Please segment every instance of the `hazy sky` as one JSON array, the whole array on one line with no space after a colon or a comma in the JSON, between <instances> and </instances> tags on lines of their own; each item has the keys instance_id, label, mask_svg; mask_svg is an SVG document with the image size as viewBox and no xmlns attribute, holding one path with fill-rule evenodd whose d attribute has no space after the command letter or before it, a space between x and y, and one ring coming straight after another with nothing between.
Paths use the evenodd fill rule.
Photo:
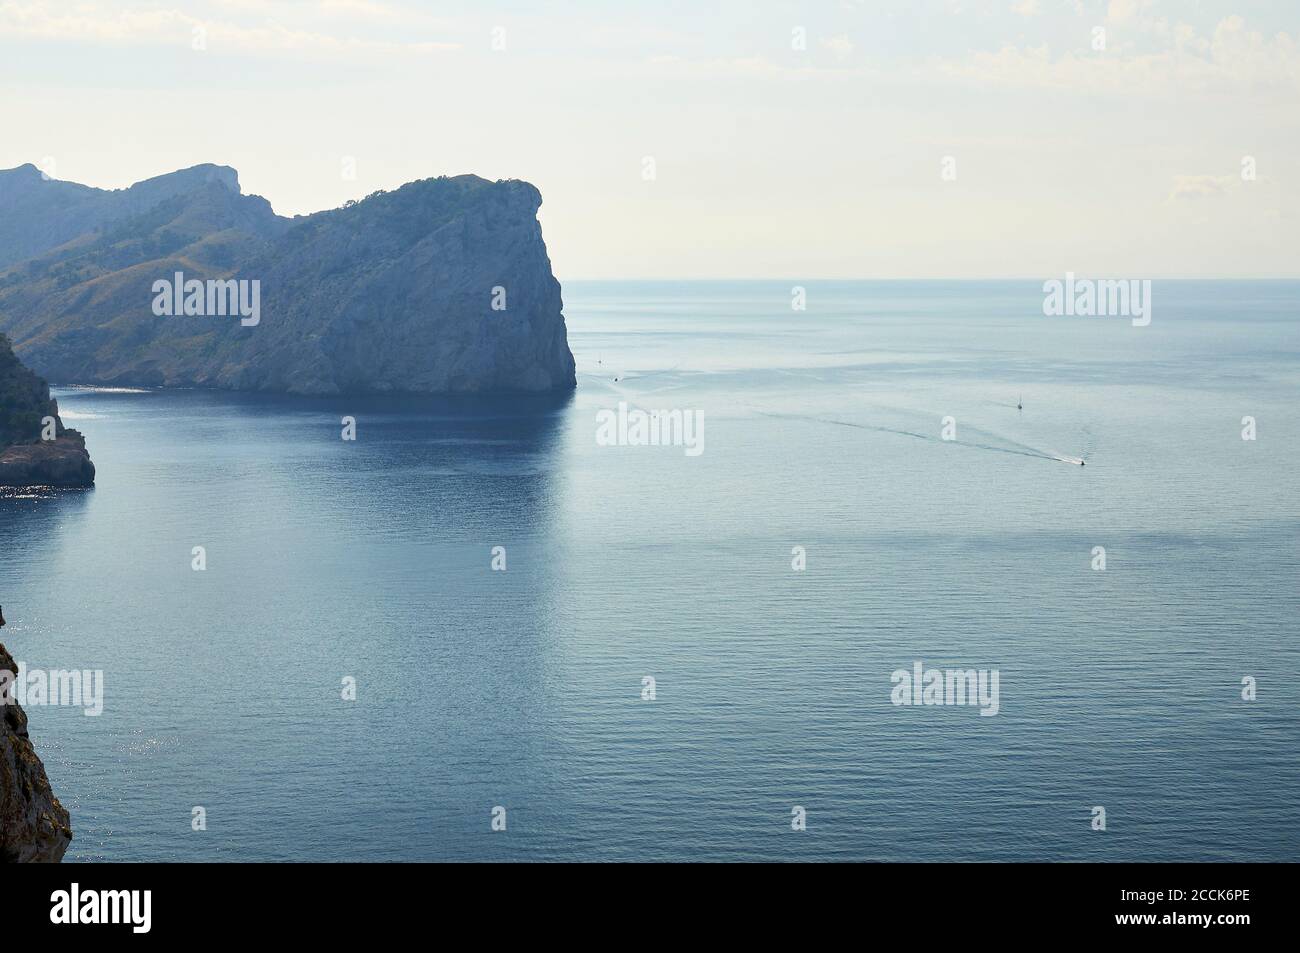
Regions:
<instances>
[{"instance_id":1,"label":"hazy sky","mask_svg":"<svg viewBox=\"0 0 1300 953\"><path fill-rule=\"evenodd\" d=\"M245 191L264 195L282 215L315 211L417 178L465 172L530 180L541 189L544 234L558 277L1049 277L1069 271L1092 276L1300 276L1300 2L1082 0L789 2L423 3L406 0L218 0L159 2L0 0L0 169L32 161L64 179L112 188L203 161L236 166ZM1256 179L1241 176L1246 156L1253 157ZM355 157L355 179L343 176L345 157ZM654 179L644 178L645 157L654 157Z\"/></svg>"}]
</instances>

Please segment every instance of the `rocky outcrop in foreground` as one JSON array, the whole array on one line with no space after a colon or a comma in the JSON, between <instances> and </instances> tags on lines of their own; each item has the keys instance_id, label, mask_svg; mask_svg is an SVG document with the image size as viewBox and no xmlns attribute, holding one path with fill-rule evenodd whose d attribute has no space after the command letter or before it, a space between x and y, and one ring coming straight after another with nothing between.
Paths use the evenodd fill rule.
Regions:
<instances>
[{"instance_id":1,"label":"rocky outcrop in foreground","mask_svg":"<svg viewBox=\"0 0 1300 953\"><path fill-rule=\"evenodd\" d=\"M65 428L59 416L57 402L51 398L47 383L22 365L14 355L5 336L0 334L0 486L78 488L93 486L96 472L85 446L85 440L79 432ZM54 439L44 440L46 418L54 420Z\"/></svg>"},{"instance_id":2,"label":"rocky outcrop in foreground","mask_svg":"<svg viewBox=\"0 0 1300 953\"><path fill-rule=\"evenodd\" d=\"M95 468L86 449L84 437L76 430L64 430L56 440L12 446L0 452L0 486L19 487L87 488L94 485Z\"/></svg>"},{"instance_id":3,"label":"rocky outcrop in foreground","mask_svg":"<svg viewBox=\"0 0 1300 953\"><path fill-rule=\"evenodd\" d=\"M23 227L0 227L0 326L28 367L55 383L156 387L204 387L308 394L530 392L568 391L577 385L560 296L537 218L542 196L534 186L518 180L490 181L471 175L425 179L330 210L291 219L276 215L264 198L242 194L234 169L201 165L113 193L45 179L32 167L0 172L0 214L21 212Z\"/></svg>"},{"instance_id":4,"label":"rocky outcrop in foreground","mask_svg":"<svg viewBox=\"0 0 1300 953\"><path fill-rule=\"evenodd\" d=\"M6 699L0 695L0 863L27 862L57 862L61 860L72 838L69 814L54 795L44 768L27 735L27 716L16 703L3 703ZM0 672L16 673L16 663L4 646L0 643ZM9 687L9 680L0 675L0 684Z\"/></svg>"}]
</instances>

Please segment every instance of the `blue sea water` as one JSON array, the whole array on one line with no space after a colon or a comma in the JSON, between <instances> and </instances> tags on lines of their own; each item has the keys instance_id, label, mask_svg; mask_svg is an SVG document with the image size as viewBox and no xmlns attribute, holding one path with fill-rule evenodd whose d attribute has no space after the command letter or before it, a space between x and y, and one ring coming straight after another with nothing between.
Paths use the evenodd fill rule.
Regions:
<instances>
[{"instance_id":1,"label":"blue sea water","mask_svg":"<svg viewBox=\"0 0 1300 953\"><path fill-rule=\"evenodd\" d=\"M561 400L278 397L228 393L56 390L68 424L84 431L100 476L90 493L11 493L0 501L0 601L9 620L2 639L27 667L104 670L104 714L29 705L32 736L76 830L69 860L797 860L1300 860L1299 429L1300 282L1155 282L1151 326L1121 318L1045 317L1037 282L809 282L806 311L792 310L790 282L566 283L566 312L580 376L577 394ZM891 673L915 664L999 671L999 709L892 705ZM623 401L633 408L702 412L704 450L597 445L596 414ZM357 441L340 440L342 416L357 418ZM506 831L491 830L493 807L506 807ZM791 830L793 807L806 809L807 831ZM193 807L206 808L207 830L191 830ZM206 548L207 570L191 569L193 547ZM1242 440L1244 416L1256 418L1257 440ZM495 546L505 547L506 572L490 568ZM1244 677L1257 679L1258 698L1242 700ZM1106 831L1091 829L1095 806L1106 808ZM806 570L792 570L792 548L805 548ZM344 677L356 679L356 701L341 698ZM957 440L940 439L951 415Z\"/></svg>"}]
</instances>

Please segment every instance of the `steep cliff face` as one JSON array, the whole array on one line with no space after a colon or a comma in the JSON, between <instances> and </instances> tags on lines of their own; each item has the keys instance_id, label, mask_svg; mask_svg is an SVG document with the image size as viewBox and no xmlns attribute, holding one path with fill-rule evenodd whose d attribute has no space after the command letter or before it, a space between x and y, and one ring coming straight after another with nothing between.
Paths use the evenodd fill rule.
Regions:
<instances>
[{"instance_id":1,"label":"steep cliff face","mask_svg":"<svg viewBox=\"0 0 1300 953\"><path fill-rule=\"evenodd\" d=\"M241 277L261 277L263 322L260 328L235 330L218 356L196 369L195 381L228 387L308 393L379 392L555 391L575 386L574 363L567 344L559 283L553 278L536 214L542 199L536 188L521 182L490 182L471 175L412 183L344 209L313 216L240 271Z\"/></svg>"},{"instance_id":2,"label":"steep cliff face","mask_svg":"<svg viewBox=\"0 0 1300 953\"><path fill-rule=\"evenodd\" d=\"M189 191L166 194L145 212L116 219L57 247L0 271L0 324L30 367L56 382L154 386L196 386L304 393L556 391L575 387L574 360L568 346L559 283L554 279L536 215L542 196L528 183L463 176L425 180L338 209L290 220L277 217L262 198L240 194L236 180L211 173L192 182ZM237 316L155 315L153 284L179 273L187 280L258 282L258 320L244 324Z\"/></svg>"},{"instance_id":3,"label":"steep cliff face","mask_svg":"<svg viewBox=\"0 0 1300 953\"><path fill-rule=\"evenodd\" d=\"M72 838L69 814L54 795L43 765L37 756L27 733L27 716L16 703L0 703L0 862L57 862L61 860ZM18 667L4 645L0 643L0 673L14 673ZM7 689L10 681L0 674L0 685Z\"/></svg>"},{"instance_id":4,"label":"steep cliff face","mask_svg":"<svg viewBox=\"0 0 1300 953\"><path fill-rule=\"evenodd\" d=\"M50 397L48 384L17 361L4 334L0 334L0 486L47 486L67 488L88 487L94 484L95 470L80 432L65 428L58 414L57 402ZM55 440L44 440L42 420L51 416L55 423Z\"/></svg>"}]
</instances>

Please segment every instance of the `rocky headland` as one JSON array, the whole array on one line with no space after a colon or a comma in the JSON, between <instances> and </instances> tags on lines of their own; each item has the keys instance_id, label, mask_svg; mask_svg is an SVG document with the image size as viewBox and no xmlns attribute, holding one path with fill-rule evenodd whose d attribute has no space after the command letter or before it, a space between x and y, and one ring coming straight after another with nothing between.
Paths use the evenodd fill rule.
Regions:
<instances>
[{"instance_id":1,"label":"rocky headland","mask_svg":"<svg viewBox=\"0 0 1300 953\"><path fill-rule=\"evenodd\" d=\"M404 392L413 393L544 392L571 390L576 382L560 298L537 218L542 196L534 186L518 180L490 181L471 175L420 180L331 210L291 219L276 215L264 198L242 194L236 170L209 164L161 176L122 190L108 191L47 179L31 166L0 172L0 325L27 366L54 383L157 387L202 387L315 394ZM216 315L212 295L163 295L159 309L158 282L228 289L231 306ZM257 294L257 317L233 315L236 288Z\"/></svg>"}]
</instances>

